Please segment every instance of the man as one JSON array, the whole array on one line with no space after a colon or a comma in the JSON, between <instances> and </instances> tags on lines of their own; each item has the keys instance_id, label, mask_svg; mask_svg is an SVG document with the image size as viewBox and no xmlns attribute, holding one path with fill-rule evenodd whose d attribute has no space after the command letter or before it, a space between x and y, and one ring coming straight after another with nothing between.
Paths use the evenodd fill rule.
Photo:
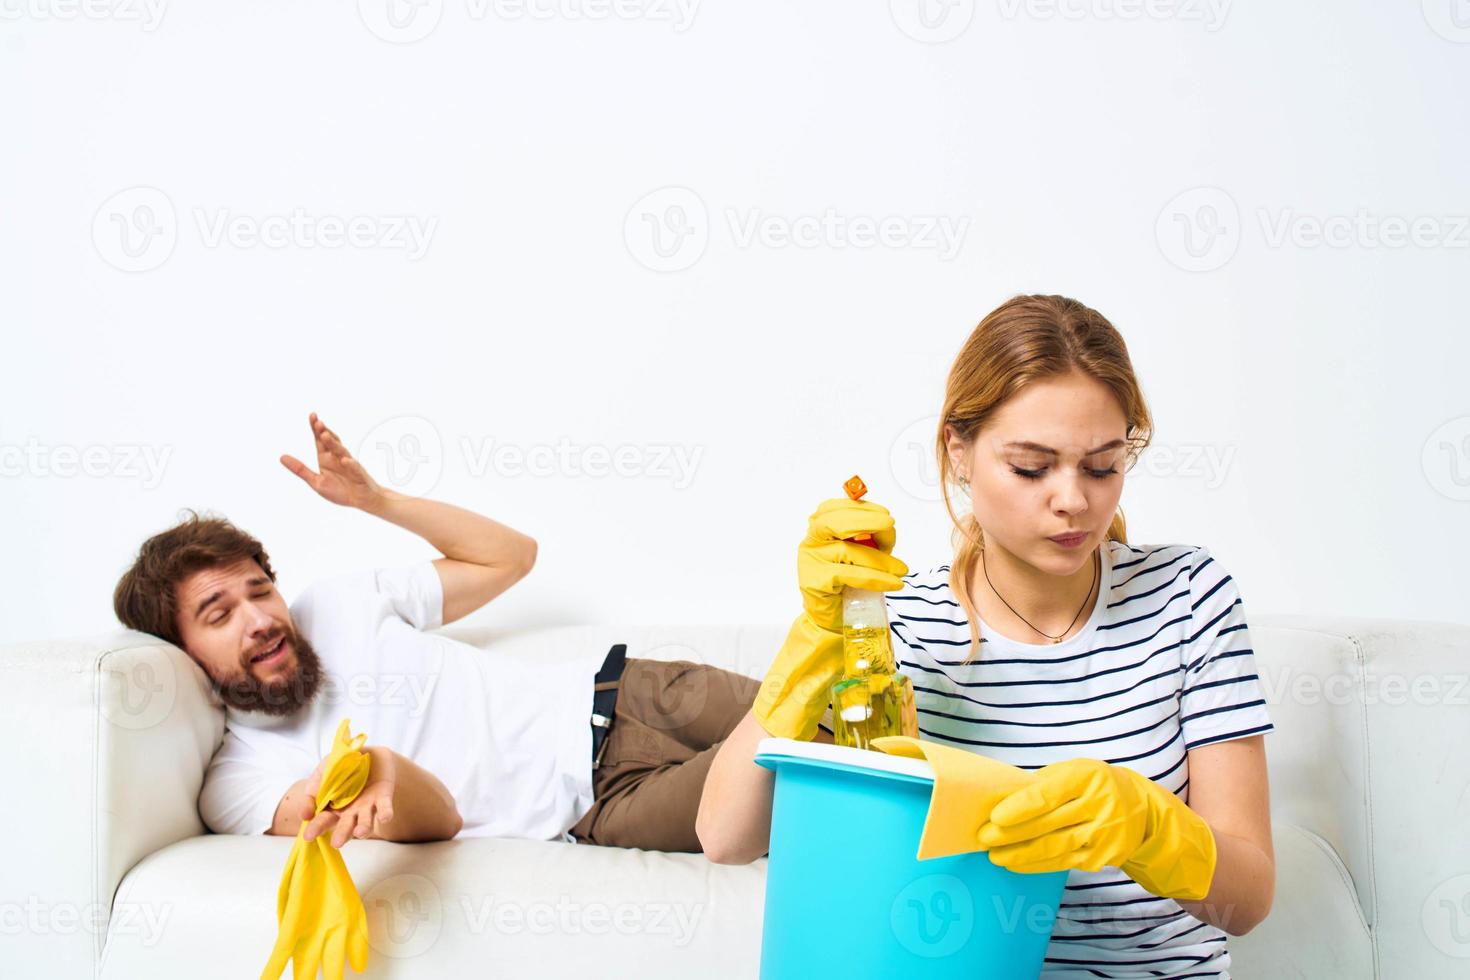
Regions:
<instances>
[{"instance_id":1,"label":"man","mask_svg":"<svg viewBox=\"0 0 1470 980\"><path fill-rule=\"evenodd\" d=\"M276 574L260 542L223 519L194 517L149 539L115 589L114 607L120 622L178 645L204 670L227 712L225 738L208 768L198 806L206 825L218 833L295 835L305 820L307 840L330 831L338 848L354 837L418 842L466 836L522 837L676 851L701 851L694 824L705 776L721 742L749 710L760 681L699 664L625 658L622 645L562 663L532 663L430 632L476 611L530 573L538 546L526 535L466 509L382 489L313 412L318 472L289 455L280 461L328 502L365 511L420 535L444 555L429 562L342 574L313 584L289 607L275 587ZM350 805L313 816L322 760L343 717L369 738L370 781Z\"/></svg>"}]
</instances>

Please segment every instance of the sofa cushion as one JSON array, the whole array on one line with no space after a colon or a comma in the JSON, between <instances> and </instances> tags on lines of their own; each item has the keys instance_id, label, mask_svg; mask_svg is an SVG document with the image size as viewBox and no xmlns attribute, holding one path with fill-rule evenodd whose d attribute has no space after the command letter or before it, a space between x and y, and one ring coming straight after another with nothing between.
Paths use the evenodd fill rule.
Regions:
<instances>
[{"instance_id":1,"label":"sofa cushion","mask_svg":"<svg viewBox=\"0 0 1470 980\"><path fill-rule=\"evenodd\" d=\"M755 976L758 970L766 858L748 866L715 866L702 856L564 843L481 838L410 845L371 840L350 841L341 851L367 909L370 937L369 977L505 976L567 975L567 964L582 964L588 976L621 974L633 963L640 977ZM289 838L207 835L172 844L142 860L125 878L117 894L100 976L117 980L258 976L276 939L276 890L292 842Z\"/></svg>"}]
</instances>

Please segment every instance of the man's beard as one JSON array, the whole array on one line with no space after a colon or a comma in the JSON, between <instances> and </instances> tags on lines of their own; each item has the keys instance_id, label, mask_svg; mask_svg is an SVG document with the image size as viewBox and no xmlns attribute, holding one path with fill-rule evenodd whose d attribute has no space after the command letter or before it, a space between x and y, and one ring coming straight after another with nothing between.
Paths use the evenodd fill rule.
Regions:
<instances>
[{"instance_id":1,"label":"man's beard","mask_svg":"<svg viewBox=\"0 0 1470 980\"><path fill-rule=\"evenodd\" d=\"M320 659L309 643L295 629L290 629L285 635L296 661L296 668L289 676L275 677L268 681L260 680L248 666L222 684L211 676L211 686L224 703L240 711L259 713L271 716L285 716L295 713L314 699L322 682L322 669Z\"/></svg>"}]
</instances>

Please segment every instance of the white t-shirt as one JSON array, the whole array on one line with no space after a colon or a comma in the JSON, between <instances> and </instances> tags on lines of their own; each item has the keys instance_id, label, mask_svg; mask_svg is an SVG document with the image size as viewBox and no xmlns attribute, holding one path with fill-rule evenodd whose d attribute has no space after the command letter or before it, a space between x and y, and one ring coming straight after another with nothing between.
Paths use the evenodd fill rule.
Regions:
<instances>
[{"instance_id":1,"label":"white t-shirt","mask_svg":"<svg viewBox=\"0 0 1470 980\"><path fill-rule=\"evenodd\" d=\"M1072 757L1090 757L1134 769L1187 802L1189 798L1188 750L1273 730L1255 665L1243 602L1232 576L1202 547L1179 544L1133 546L1110 540L1102 549L1100 596L1082 632L1057 644L1020 642L1003 636L982 621L979 654L966 663L971 645L968 619L949 586L949 564L906 576L902 590L887 596L894 653L915 687L920 736L1031 770ZM1108 977L1227 977L1230 963L1225 932L1192 917L1175 901L1150 894L1117 867L1094 872L1070 871L1042 975L1046 979Z\"/></svg>"},{"instance_id":2,"label":"white t-shirt","mask_svg":"<svg viewBox=\"0 0 1470 980\"><path fill-rule=\"evenodd\" d=\"M205 824L216 833L257 834L269 831L278 804L292 783L308 776L329 750L340 720L348 717L350 734L367 733L367 746L387 746L438 777L453 795L464 823L459 837L502 837L572 841L567 831L592 807L590 719L594 677L607 651L593 651L571 662L533 663L426 631L442 626L443 583L430 560L403 567L362 570L315 582L290 606L293 622L321 658L324 675L316 699L291 716L277 717L227 707L227 732L207 771L198 806Z\"/></svg>"}]
</instances>

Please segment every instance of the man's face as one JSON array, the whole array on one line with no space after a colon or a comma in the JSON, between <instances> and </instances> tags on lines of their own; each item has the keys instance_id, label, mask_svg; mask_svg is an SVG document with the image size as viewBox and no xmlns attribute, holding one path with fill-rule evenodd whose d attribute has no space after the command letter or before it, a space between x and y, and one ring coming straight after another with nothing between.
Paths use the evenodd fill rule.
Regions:
<instances>
[{"instance_id":1,"label":"man's face","mask_svg":"<svg viewBox=\"0 0 1470 980\"><path fill-rule=\"evenodd\" d=\"M258 562L248 558L235 564L197 571L175 587L178 600L177 622L185 650L206 671L223 702L237 709L280 716L291 714L313 699L321 682L321 666L316 653L294 627L286 603Z\"/></svg>"}]
</instances>

